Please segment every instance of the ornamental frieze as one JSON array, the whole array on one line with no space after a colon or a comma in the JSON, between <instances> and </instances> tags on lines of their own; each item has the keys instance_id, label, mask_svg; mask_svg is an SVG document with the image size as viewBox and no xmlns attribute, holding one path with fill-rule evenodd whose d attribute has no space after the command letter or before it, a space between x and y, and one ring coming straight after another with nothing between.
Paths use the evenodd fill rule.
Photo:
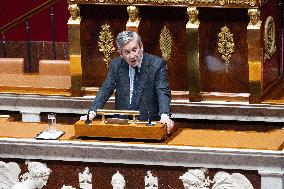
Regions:
<instances>
[{"instance_id":1,"label":"ornamental frieze","mask_svg":"<svg viewBox=\"0 0 284 189\"><path fill-rule=\"evenodd\" d=\"M257 7L258 5L261 1L253 0L69 0L70 5L71 4L106 4L119 5L123 4L127 5L131 4L136 5L136 4L143 5L172 5L181 5L186 6L190 5L195 6L209 6L207 7L213 6L211 7L218 6L238 7L242 8Z\"/></svg>"}]
</instances>

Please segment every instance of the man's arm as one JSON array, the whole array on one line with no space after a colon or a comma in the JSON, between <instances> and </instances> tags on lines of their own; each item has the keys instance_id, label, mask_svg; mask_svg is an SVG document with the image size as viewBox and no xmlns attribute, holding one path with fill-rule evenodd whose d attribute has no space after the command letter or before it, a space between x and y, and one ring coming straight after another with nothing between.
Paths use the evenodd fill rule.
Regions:
<instances>
[{"instance_id":1,"label":"man's arm","mask_svg":"<svg viewBox=\"0 0 284 189\"><path fill-rule=\"evenodd\" d=\"M165 60L162 60L161 66L158 70L156 77L156 92L158 97L159 105L159 114L161 117L160 122L166 124L167 126L167 132L170 133L172 132L174 126L174 122L170 119L171 111L170 107L171 97L171 93L169 87L168 81L168 77L167 68Z\"/></svg>"},{"instance_id":2,"label":"man's arm","mask_svg":"<svg viewBox=\"0 0 284 189\"><path fill-rule=\"evenodd\" d=\"M156 74L156 78L155 83L156 87L156 91L158 99L159 107L159 115L163 114L170 114L171 112L170 107L171 97L171 93L169 89L168 76L167 68L165 60L162 59L161 65L158 70Z\"/></svg>"},{"instance_id":3,"label":"man's arm","mask_svg":"<svg viewBox=\"0 0 284 189\"><path fill-rule=\"evenodd\" d=\"M89 111L93 111L96 112L98 108L99 109L102 108L106 103L108 99L109 99L116 87L115 76L116 78L116 69L113 63L112 63L109 68L109 71L106 79L101 87L92 104L89 110Z\"/></svg>"}]
</instances>

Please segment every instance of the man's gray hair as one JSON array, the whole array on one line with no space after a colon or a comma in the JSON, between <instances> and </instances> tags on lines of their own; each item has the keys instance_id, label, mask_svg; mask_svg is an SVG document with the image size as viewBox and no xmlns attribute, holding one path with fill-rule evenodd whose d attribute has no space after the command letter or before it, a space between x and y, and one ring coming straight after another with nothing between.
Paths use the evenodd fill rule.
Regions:
<instances>
[{"instance_id":1,"label":"man's gray hair","mask_svg":"<svg viewBox=\"0 0 284 189\"><path fill-rule=\"evenodd\" d=\"M129 31L124 31L122 32L121 32L117 35L116 42L118 49L121 50L123 46L127 44L127 43L131 41L136 40L139 45L140 45L141 41L141 37L135 32Z\"/></svg>"}]
</instances>

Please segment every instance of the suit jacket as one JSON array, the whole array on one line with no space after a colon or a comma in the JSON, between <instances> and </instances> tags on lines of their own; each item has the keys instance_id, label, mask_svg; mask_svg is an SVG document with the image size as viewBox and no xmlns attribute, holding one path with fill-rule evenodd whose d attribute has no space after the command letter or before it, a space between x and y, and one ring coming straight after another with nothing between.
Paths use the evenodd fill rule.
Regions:
<instances>
[{"instance_id":1,"label":"suit jacket","mask_svg":"<svg viewBox=\"0 0 284 189\"><path fill-rule=\"evenodd\" d=\"M143 53L143 57L140 70L139 89L138 99L138 103L140 115L140 120L146 120L149 118L152 120L159 120L161 113L170 114L170 109L171 93L169 89L167 74L167 68L165 60L156 56L145 53ZM99 91L97 95L90 108L90 111L95 111L98 109L103 107L116 88L115 97L115 109L120 110L128 110L130 102L130 92L129 69L129 65L123 58L119 57L114 59L110 65L107 77Z\"/></svg>"}]
</instances>

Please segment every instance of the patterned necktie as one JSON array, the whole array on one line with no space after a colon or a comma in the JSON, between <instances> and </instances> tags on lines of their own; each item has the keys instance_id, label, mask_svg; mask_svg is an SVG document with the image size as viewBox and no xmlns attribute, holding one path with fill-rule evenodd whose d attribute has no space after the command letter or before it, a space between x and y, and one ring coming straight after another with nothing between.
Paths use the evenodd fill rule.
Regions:
<instances>
[{"instance_id":1,"label":"patterned necktie","mask_svg":"<svg viewBox=\"0 0 284 189\"><path fill-rule=\"evenodd\" d=\"M133 89L131 101L129 109L132 110L138 110L139 108L138 109L138 104L137 100L139 92L139 80L140 74L138 70L138 66L137 66L133 68L135 69L135 75L133 81Z\"/></svg>"}]
</instances>

